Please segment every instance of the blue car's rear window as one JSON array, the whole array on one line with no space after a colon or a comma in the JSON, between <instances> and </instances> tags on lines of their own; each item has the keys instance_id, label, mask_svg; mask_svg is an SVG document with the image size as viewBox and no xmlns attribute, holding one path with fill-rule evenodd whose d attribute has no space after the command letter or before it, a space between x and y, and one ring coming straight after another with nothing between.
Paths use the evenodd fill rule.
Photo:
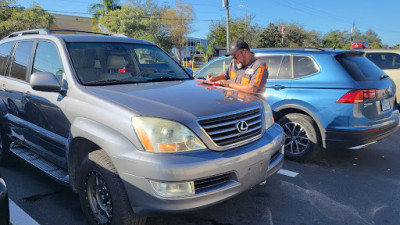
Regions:
<instances>
[{"instance_id":1,"label":"blue car's rear window","mask_svg":"<svg viewBox=\"0 0 400 225\"><path fill-rule=\"evenodd\" d=\"M385 73L380 69L373 63L365 57L357 55L353 56L341 56L335 57L342 66L352 77L355 81L372 81L379 80L379 77Z\"/></svg>"}]
</instances>

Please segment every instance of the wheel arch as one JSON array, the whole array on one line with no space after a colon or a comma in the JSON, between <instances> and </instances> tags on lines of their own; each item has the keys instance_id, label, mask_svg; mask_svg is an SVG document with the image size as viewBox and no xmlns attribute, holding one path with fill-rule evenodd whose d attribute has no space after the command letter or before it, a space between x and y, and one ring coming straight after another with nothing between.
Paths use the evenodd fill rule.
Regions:
<instances>
[{"instance_id":1,"label":"wheel arch","mask_svg":"<svg viewBox=\"0 0 400 225\"><path fill-rule=\"evenodd\" d=\"M288 104L290 105L285 105L278 107L275 109L273 111L275 121L277 121L282 117L288 114L293 113L298 113L306 115L312 118L312 119L316 124L318 128L318 133L321 139L322 146L325 148L326 147L325 140L325 130L322 124L318 118L312 111L304 107L298 105L292 104Z\"/></svg>"},{"instance_id":2,"label":"wheel arch","mask_svg":"<svg viewBox=\"0 0 400 225\"><path fill-rule=\"evenodd\" d=\"M67 154L68 156L68 169L70 177L70 183L73 191L77 192L78 189L77 184L79 177L79 168L82 161L90 152L100 149L104 150L110 158L118 172L120 168L119 165L115 163L114 159L119 156L127 152L131 152L136 148L132 142L127 139L124 135L117 131L98 122L85 118L76 118L71 126L70 140Z\"/></svg>"}]
</instances>

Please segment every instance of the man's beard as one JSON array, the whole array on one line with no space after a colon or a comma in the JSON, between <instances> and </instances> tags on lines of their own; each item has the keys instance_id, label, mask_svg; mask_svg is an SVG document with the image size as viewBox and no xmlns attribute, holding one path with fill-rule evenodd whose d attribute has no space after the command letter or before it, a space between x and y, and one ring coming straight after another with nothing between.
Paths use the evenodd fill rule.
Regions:
<instances>
[{"instance_id":1,"label":"man's beard","mask_svg":"<svg viewBox=\"0 0 400 225\"><path fill-rule=\"evenodd\" d=\"M236 67L239 69L241 69L243 66L243 64L241 63L236 63Z\"/></svg>"}]
</instances>

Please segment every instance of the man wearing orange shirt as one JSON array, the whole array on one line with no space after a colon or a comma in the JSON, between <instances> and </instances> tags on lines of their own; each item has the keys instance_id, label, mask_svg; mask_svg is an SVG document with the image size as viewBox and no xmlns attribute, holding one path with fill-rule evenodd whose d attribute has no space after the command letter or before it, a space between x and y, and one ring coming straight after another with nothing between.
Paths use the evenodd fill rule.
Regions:
<instances>
[{"instance_id":1,"label":"man wearing orange shirt","mask_svg":"<svg viewBox=\"0 0 400 225\"><path fill-rule=\"evenodd\" d=\"M231 62L225 71L213 77L212 75L207 75L207 80L210 81L219 83L223 86L232 88L241 91L252 94L264 93L268 74L268 68L264 61L259 59L256 59L250 49L247 43L241 40L237 40L231 44L230 51L226 54L232 56L232 60Z\"/></svg>"}]
</instances>

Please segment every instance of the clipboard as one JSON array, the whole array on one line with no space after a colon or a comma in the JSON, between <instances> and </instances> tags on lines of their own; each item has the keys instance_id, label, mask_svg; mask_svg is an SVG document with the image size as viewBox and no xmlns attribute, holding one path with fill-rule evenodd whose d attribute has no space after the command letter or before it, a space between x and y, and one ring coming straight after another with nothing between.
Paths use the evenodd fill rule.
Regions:
<instances>
[{"instance_id":1,"label":"clipboard","mask_svg":"<svg viewBox=\"0 0 400 225\"><path fill-rule=\"evenodd\" d=\"M206 84L218 86L223 86L221 84L214 82L209 81L202 79L196 79L196 81Z\"/></svg>"}]
</instances>

